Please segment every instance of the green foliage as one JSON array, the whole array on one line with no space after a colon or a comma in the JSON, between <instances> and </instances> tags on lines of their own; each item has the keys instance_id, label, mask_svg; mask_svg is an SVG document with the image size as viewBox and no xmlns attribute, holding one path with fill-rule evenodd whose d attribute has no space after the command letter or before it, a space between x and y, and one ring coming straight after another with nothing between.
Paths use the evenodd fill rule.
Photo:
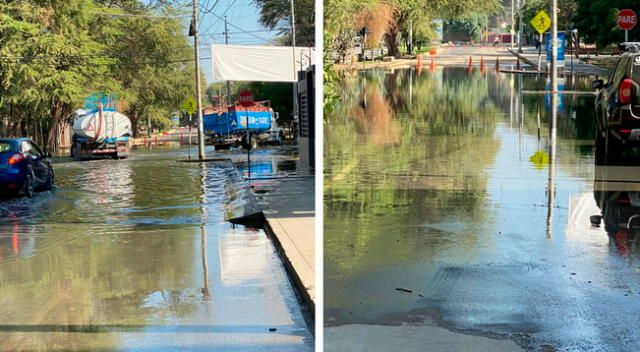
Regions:
<instances>
[{"instance_id":1,"label":"green foliage","mask_svg":"<svg viewBox=\"0 0 640 352\"><path fill-rule=\"evenodd\" d=\"M475 14L466 18L460 19L454 19L450 20L445 23L445 30L447 34L455 38L468 38L468 40L473 40L477 41L481 39L483 30L487 26L488 18L486 14Z\"/></svg>"},{"instance_id":2,"label":"green foliage","mask_svg":"<svg viewBox=\"0 0 640 352\"><path fill-rule=\"evenodd\" d=\"M260 22L269 29L280 29L280 33L284 40L280 43L291 45L291 4L290 0L252 0L260 9ZM314 8L315 4L315 0L296 0L294 4L296 32L296 46L314 46L315 24L315 12Z\"/></svg>"},{"instance_id":3,"label":"green foliage","mask_svg":"<svg viewBox=\"0 0 640 352\"><path fill-rule=\"evenodd\" d=\"M135 135L140 121L150 119L157 128L168 124L170 115L180 109L181 102L188 96L193 94L193 67L191 51L181 22L176 16L183 14L167 1L146 2L134 0L100 1L69 0L0 2L0 97L0 117L4 135L49 135L40 140L49 149L56 148L58 135L71 113L82 105L84 98L96 92L118 95L118 108L131 118ZM163 15L167 18L109 16L95 12L129 13ZM49 132L34 131L35 126L41 126Z\"/></svg>"},{"instance_id":4,"label":"green foliage","mask_svg":"<svg viewBox=\"0 0 640 352\"><path fill-rule=\"evenodd\" d=\"M390 55L395 56L399 55L398 40L402 31L406 31L412 20L417 38L423 40L432 36L431 20L435 18L452 19L460 19L472 16L492 14L500 12L502 8L499 0L438 0L417 2L410 0L326 0L325 5L325 36L329 38L330 47L324 46L328 50L335 50L335 42L344 35L344 30L349 30L356 35L353 26L354 15L366 8L370 8L379 2L388 3L393 9L393 19L388 26L384 39Z\"/></svg>"},{"instance_id":5,"label":"green foliage","mask_svg":"<svg viewBox=\"0 0 640 352\"><path fill-rule=\"evenodd\" d=\"M636 0L577 0L578 5L573 20L579 33L587 43L594 43L599 47L601 47L624 41L624 32L617 27L616 22L616 16L619 10L627 8L634 10L637 14L640 13L640 3ZM629 41L640 41L640 35L638 32L638 26L629 32Z\"/></svg>"}]
</instances>

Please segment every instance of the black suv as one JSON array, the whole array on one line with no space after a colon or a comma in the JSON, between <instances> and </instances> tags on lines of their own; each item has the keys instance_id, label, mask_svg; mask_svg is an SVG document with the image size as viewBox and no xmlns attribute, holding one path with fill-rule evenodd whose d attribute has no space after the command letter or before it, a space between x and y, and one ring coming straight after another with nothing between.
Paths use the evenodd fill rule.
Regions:
<instances>
[{"instance_id":1,"label":"black suv","mask_svg":"<svg viewBox=\"0 0 640 352\"><path fill-rule=\"evenodd\" d=\"M601 165L615 163L635 154L634 148L640 148L640 43L625 43L626 51L618 60L615 66L610 73L608 82L606 84L600 79L593 82L593 88L599 90L595 101L596 111L596 163Z\"/></svg>"}]
</instances>

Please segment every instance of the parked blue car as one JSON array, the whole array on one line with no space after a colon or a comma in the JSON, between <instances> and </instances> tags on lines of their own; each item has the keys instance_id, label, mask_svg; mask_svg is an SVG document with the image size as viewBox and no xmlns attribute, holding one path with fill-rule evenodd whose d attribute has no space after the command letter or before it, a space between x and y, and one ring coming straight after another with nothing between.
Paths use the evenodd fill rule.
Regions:
<instances>
[{"instance_id":1,"label":"parked blue car","mask_svg":"<svg viewBox=\"0 0 640 352\"><path fill-rule=\"evenodd\" d=\"M23 194L28 197L32 197L35 189L49 190L53 188L54 180L54 173L51 161L51 157L50 153L45 153L31 140L27 138L18 138L16 139L0 139L0 190L4 193L19 194Z\"/></svg>"}]
</instances>

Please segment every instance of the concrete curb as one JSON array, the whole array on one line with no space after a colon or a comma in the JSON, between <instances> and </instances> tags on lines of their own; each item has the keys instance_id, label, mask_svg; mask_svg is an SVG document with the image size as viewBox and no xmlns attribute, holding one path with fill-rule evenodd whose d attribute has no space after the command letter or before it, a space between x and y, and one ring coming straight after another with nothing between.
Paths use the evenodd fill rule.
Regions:
<instances>
[{"instance_id":1,"label":"concrete curb","mask_svg":"<svg viewBox=\"0 0 640 352\"><path fill-rule=\"evenodd\" d=\"M243 221L251 220L251 224L255 224L258 219L261 226L272 241L277 252L293 285L299 293L305 306L308 308L314 318L315 316L315 305L313 292L315 285L315 271L309 269L305 257L301 254L293 240L283 225L279 221L277 217L270 219L269 215L264 213L264 209L258 202L251 188L240 175L235 165L231 159L222 158L211 160L229 162L232 166L234 170L234 183L242 184L231 198L242 198L243 202L236 204L236 210L231 212L230 216L225 216L225 220L234 223L243 224Z\"/></svg>"},{"instance_id":2,"label":"concrete curb","mask_svg":"<svg viewBox=\"0 0 640 352\"><path fill-rule=\"evenodd\" d=\"M315 303L308 289L306 288L301 276L296 269L287 253L287 251L280 238L274 230L269 221L265 216L264 229L267 234L272 240L284 265L287 272L292 279L294 284L299 292L305 304L308 308L313 317L315 317Z\"/></svg>"},{"instance_id":3,"label":"concrete curb","mask_svg":"<svg viewBox=\"0 0 640 352\"><path fill-rule=\"evenodd\" d=\"M527 58L523 55L512 49L507 49L509 52L526 63L535 68L538 69L538 67L537 63L535 63Z\"/></svg>"}]
</instances>

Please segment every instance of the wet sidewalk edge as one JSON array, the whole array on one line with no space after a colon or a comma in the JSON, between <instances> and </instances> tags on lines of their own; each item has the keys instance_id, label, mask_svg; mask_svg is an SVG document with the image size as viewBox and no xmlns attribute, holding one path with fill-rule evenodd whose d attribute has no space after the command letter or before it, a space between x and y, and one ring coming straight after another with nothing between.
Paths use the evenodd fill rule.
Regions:
<instances>
[{"instance_id":1,"label":"wet sidewalk edge","mask_svg":"<svg viewBox=\"0 0 640 352\"><path fill-rule=\"evenodd\" d=\"M234 170L230 181L236 185L227 205L228 211L225 220L233 223L255 227L261 227L270 238L294 287L302 299L303 303L310 313L311 317L315 317L315 303L313 295L310 291L315 286L315 273L306 269L304 256L297 250L295 241L288 235L284 225L278 222L278 217L271 218L265 214L263 208L256 199L250 186L240 174L234 163L229 159L208 159L208 161L219 161L228 162Z\"/></svg>"},{"instance_id":2,"label":"wet sidewalk edge","mask_svg":"<svg viewBox=\"0 0 640 352\"><path fill-rule=\"evenodd\" d=\"M574 74L588 75L591 74L605 74L609 71L607 69L591 64L583 63L578 63L586 67L581 68L574 66L573 71ZM538 70L537 56L536 54L535 60L530 59L523 53L518 53L517 50L508 48L508 52L532 67L536 70ZM546 65L546 59L541 60L541 65ZM544 67L543 68L542 72L546 72L548 68Z\"/></svg>"}]
</instances>

